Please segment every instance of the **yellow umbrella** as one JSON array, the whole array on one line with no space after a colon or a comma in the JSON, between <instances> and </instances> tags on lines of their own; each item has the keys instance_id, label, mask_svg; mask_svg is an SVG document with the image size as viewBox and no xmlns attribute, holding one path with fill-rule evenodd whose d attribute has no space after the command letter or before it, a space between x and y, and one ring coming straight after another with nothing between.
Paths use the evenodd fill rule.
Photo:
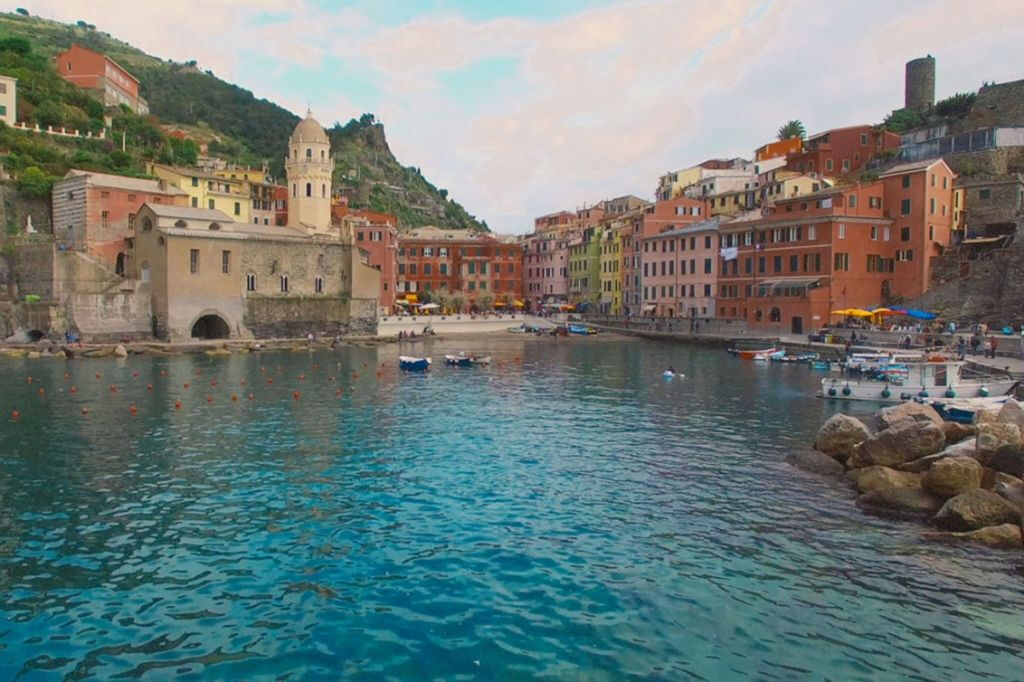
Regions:
<instances>
[{"instance_id":1,"label":"yellow umbrella","mask_svg":"<svg viewBox=\"0 0 1024 682\"><path fill-rule=\"evenodd\" d=\"M874 314L872 312L860 309L850 309L846 312L849 316L860 317L870 317Z\"/></svg>"},{"instance_id":2,"label":"yellow umbrella","mask_svg":"<svg viewBox=\"0 0 1024 682\"><path fill-rule=\"evenodd\" d=\"M881 308L876 308L871 311L873 315L879 315L890 314L894 312L889 309L884 307L879 307Z\"/></svg>"},{"instance_id":3,"label":"yellow umbrella","mask_svg":"<svg viewBox=\"0 0 1024 682\"><path fill-rule=\"evenodd\" d=\"M850 311L847 309L841 309L839 310L835 310L831 311L831 314L834 315L845 316L850 314Z\"/></svg>"}]
</instances>

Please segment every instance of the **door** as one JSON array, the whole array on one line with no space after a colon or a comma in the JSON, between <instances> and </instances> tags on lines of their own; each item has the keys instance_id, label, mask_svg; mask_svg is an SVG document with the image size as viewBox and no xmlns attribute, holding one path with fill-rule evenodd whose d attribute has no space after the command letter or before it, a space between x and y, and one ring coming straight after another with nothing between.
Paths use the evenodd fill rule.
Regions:
<instances>
[{"instance_id":1,"label":"door","mask_svg":"<svg viewBox=\"0 0 1024 682\"><path fill-rule=\"evenodd\" d=\"M791 332L794 334L803 334L803 326L802 317L798 316L793 316L791 323Z\"/></svg>"}]
</instances>

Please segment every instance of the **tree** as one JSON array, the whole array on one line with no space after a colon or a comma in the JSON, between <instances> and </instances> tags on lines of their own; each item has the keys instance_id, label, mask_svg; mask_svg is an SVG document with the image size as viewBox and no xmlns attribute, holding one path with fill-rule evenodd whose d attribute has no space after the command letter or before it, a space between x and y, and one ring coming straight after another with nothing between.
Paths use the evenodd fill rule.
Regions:
<instances>
[{"instance_id":1,"label":"tree","mask_svg":"<svg viewBox=\"0 0 1024 682\"><path fill-rule=\"evenodd\" d=\"M23 16L29 16L29 11L24 8L20 8L20 7L16 9L17 13Z\"/></svg>"},{"instance_id":2,"label":"tree","mask_svg":"<svg viewBox=\"0 0 1024 682\"><path fill-rule=\"evenodd\" d=\"M479 309L484 310L488 310L492 309L494 301L494 297L489 294L483 294L477 298L477 302Z\"/></svg>"},{"instance_id":3,"label":"tree","mask_svg":"<svg viewBox=\"0 0 1024 682\"><path fill-rule=\"evenodd\" d=\"M961 118L969 112L977 97L975 93L964 92L962 93L957 93L936 103L934 109L935 113L940 116Z\"/></svg>"},{"instance_id":4,"label":"tree","mask_svg":"<svg viewBox=\"0 0 1024 682\"><path fill-rule=\"evenodd\" d=\"M926 118L922 113L914 110L903 108L891 112L883 122L882 128L889 131L899 134L905 133L909 130L922 126L926 123Z\"/></svg>"},{"instance_id":5,"label":"tree","mask_svg":"<svg viewBox=\"0 0 1024 682\"><path fill-rule=\"evenodd\" d=\"M27 39L20 37L9 37L0 40L0 52L5 51L13 52L23 56L31 54L31 44Z\"/></svg>"},{"instance_id":6,"label":"tree","mask_svg":"<svg viewBox=\"0 0 1024 682\"><path fill-rule=\"evenodd\" d=\"M795 137L803 138L806 134L804 126L800 120L795 119L787 122L778 130L777 135L779 140L786 140Z\"/></svg>"},{"instance_id":7,"label":"tree","mask_svg":"<svg viewBox=\"0 0 1024 682\"><path fill-rule=\"evenodd\" d=\"M462 313L464 308L465 302L465 298L462 292L455 292L451 298L451 307L455 313Z\"/></svg>"},{"instance_id":8,"label":"tree","mask_svg":"<svg viewBox=\"0 0 1024 682\"><path fill-rule=\"evenodd\" d=\"M36 198L44 198L50 195L55 178L47 175L43 170L36 166L31 166L23 171L19 176L17 180L17 187L18 191L25 195Z\"/></svg>"}]
</instances>

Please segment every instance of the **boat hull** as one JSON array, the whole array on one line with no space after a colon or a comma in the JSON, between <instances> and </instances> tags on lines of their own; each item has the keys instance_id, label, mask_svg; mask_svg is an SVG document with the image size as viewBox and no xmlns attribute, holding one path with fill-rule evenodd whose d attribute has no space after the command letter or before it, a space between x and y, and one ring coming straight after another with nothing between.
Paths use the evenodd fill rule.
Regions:
<instances>
[{"instance_id":1,"label":"boat hull","mask_svg":"<svg viewBox=\"0 0 1024 682\"><path fill-rule=\"evenodd\" d=\"M770 349L748 350L738 350L737 355L742 359L757 359L762 358L767 359L771 354L776 352L777 348L768 348Z\"/></svg>"},{"instance_id":2,"label":"boat hull","mask_svg":"<svg viewBox=\"0 0 1024 682\"><path fill-rule=\"evenodd\" d=\"M457 356L445 355L444 360L445 364L450 366L467 367L471 366L472 358L469 356Z\"/></svg>"},{"instance_id":3,"label":"boat hull","mask_svg":"<svg viewBox=\"0 0 1024 682\"><path fill-rule=\"evenodd\" d=\"M847 380L840 377L832 377L822 379L819 397L835 400L854 400L887 403L900 403L910 400L948 397L969 398L1005 395L1015 387L1017 382L1012 379L995 378L989 381L962 381L952 382L947 386L931 386L927 387L903 385L891 385L877 381L867 381ZM947 395L947 391L953 391L953 396Z\"/></svg>"},{"instance_id":4,"label":"boat hull","mask_svg":"<svg viewBox=\"0 0 1024 682\"><path fill-rule=\"evenodd\" d=\"M420 358L405 356L401 356L399 359L399 365L401 370L413 372L423 372L429 370L431 362L431 358Z\"/></svg>"}]
</instances>

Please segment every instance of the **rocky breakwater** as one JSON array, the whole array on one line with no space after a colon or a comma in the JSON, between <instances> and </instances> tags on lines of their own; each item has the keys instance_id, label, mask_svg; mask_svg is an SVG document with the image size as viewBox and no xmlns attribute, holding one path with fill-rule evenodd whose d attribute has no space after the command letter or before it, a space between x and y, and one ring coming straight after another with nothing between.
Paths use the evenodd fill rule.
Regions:
<instances>
[{"instance_id":1,"label":"rocky breakwater","mask_svg":"<svg viewBox=\"0 0 1024 682\"><path fill-rule=\"evenodd\" d=\"M840 413L831 417L820 427L813 450L790 455L789 462L804 470L843 478L858 491L857 505L866 512L925 522L932 527L922 536L931 540L951 542L969 541L995 547L1021 549L1024 512L1024 406L1012 399L976 414L975 423L967 425L944 421L931 406L910 402L883 409L874 415L872 428L860 420Z\"/></svg>"}]
</instances>

